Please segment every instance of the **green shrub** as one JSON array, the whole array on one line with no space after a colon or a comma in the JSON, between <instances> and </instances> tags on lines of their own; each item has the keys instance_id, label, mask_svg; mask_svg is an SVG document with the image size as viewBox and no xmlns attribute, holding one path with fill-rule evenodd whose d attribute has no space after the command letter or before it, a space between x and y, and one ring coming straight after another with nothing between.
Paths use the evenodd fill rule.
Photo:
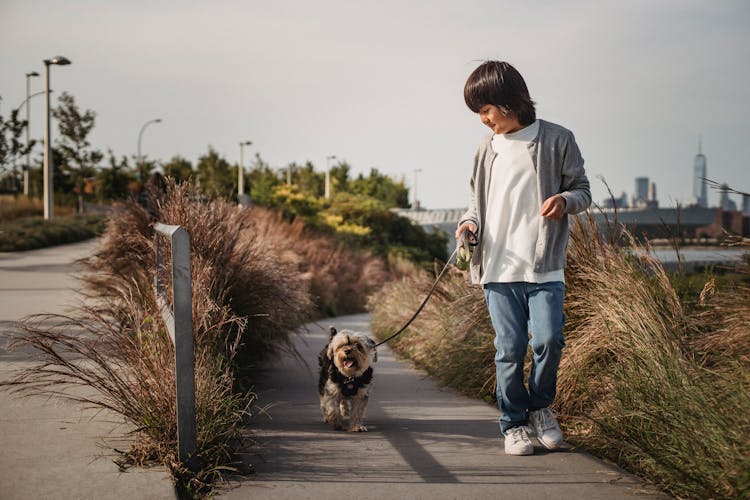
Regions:
<instances>
[{"instance_id":1,"label":"green shrub","mask_svg":"<svg viewBox=\"0 0 750 500\"><path fill-rule=\"evenodd\" d=\"M349 246L370 250L384 259L390 254L418 262L429 268L435 259L446 260L446 235L439 233L428 233L407 219L392 212L385 202L364 194L356 194L340 192L327 202L317 197L303 192L295 185L278 184L272 188L269 207L282 212L287 220L300 219L308 226L324 235L330 235Z\"/></svg>"},{"instance_id":2,"label":"green shrub","mask_svg":"<svg viewBox=\"0 0 750 500\"><path fill-rule=\"evenodd\" d=\"M87 240L102 234L106 224L106 217L99 214L57 217L50 220L45 220L40 217L23 217L5 222L0 222L0 251L15 251L28 250Z\"/></svg>"}]
</instances>

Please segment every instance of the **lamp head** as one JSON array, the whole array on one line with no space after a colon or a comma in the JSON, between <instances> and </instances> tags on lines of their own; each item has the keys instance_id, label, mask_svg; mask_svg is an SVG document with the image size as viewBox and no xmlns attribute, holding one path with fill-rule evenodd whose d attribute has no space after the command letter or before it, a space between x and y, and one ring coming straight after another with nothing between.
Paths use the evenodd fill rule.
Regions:
<instances>
[{"instance_id":1,"label":"lamp head","mask_svg":"<svg viewBox=\"0 0 750 500\"><path fill-rule=\"evenodd\" d=\"M241 142L240 145L244 146L245 145L249 146L252 145L252 142L248 140L248 141Z\"/></svg>"},{"instance_id":2,"label":"lamp head","mask_svg":"<svg viewBox=\"0 0 750 500\"><path fill-rule=\"evenodd\" d=\"M35 72L37 71L33 71L29 73L26 73L26 77L35 77L39 76L39 73Z\"/></svg>"},{"instance_id":3,"label":"lamp head","mask_svg":"<svg viewBox=\"0 0 750 500\"><path fill-rule=\"evenodd\" d=\"M63 56L56 56L51 59L44 60L45 65L67 65L72 64L70 60Z\"/></svg>"}]
</instances>

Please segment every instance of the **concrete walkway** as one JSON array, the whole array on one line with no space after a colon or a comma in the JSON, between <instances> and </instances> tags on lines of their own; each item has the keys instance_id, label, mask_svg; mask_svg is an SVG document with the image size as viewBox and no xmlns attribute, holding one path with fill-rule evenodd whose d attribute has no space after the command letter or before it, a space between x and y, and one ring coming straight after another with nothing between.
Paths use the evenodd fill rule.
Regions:
<instances>
[{"instance_id":1,"label":"concrete walkway","mask_svg":"<svg viewBox=\"0 0 750 500\"><path fill-rule=\"evenodd\" d=\"M116 415L84 409L81 405L54 399L22 398L0 390L0 499L174 499L175 495L171 480L163 467L134 469L122 474L112 461L115 457L113 447L128 449L126 443L113 441L112 436L122 435L127 430ZM15 322L27 315L42 313L62 313L77 301L74 260L90 255L95 247L96 241L81 243L25 252L0 253L0 380L7 380L13 371L29 365L29 353L4 351L7 334Z\"/></svg>"},{"instance_id":2,"label":"concrete walkway","mask_svg":"<svg viewBox=\"0 0 750 500\"><path fill-rule=\"evenodd\" d=\"M356 434L332 430L322 422L317 397L317 355L327 341L326 326L330 323L338 328L369 332L369 318L366 314L325 320L323 326L313 325L298 340L298 347L309 367L290 357L268 367L257 388L261 405L274 402L267 415L261 413L254 418L247 435L257 443L249 450L247 461L258 472L255 476L240 478L216 497L223 499L313 499L328 498L383 499L417 499L578 498L611 500L656 495L635 478L582 452L549 452L537 445L534 456L512 457L504 455L497 422L498 409L439 387L422 373L395 359L386 346L379 347L379 361L374 365L375 379L366 421L369 432Z\"/></svg>"}]
</instances>

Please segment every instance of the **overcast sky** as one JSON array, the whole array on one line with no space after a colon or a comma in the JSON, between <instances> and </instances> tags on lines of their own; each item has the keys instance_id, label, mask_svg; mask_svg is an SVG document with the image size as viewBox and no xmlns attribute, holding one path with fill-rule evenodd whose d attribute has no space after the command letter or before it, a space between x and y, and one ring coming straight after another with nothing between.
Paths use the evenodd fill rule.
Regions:
<instances>
[{"instance_id":1,"label":"overcast sky","mask_svg":"<svg viewBox=\"0 0 750 500\"><path fill-rule=\"evenodd\" d=\"M633 193L635 176L650 176L662 205L691 202L693 161L701 136L710 178L750 192L750 2L745 0L525 1L455 1L441 0L317 1L37 0L0 0L0 113L5 116L25 98L25 72L43 72L43 60L60 54L72 60L72 66L52 67L53 97L66 90L74 95L80 107L98 113L92 144L120 155L134 156L142 124L156 117L164 120L145 129L141 148L149 158L165 161L177 154L194 161L211 146L231 162L239 162L239 141L254 141L244 154L247 161L257 152L274 167L310 161L323 172L328 154L348 162L356 174L374 167L413 186L416 168L419 200L427 208L465 207L473 155L481 137L489 131L463 103L463 82L482 59L509 60L525 77L540 117L573 129L585 159L596 202L606 197L602 176L616 193ZM43 99L31 100L32 136L43 136ZM32 79L32 92L43 90L43 78ZM709 201L715 205L718 193L709 192Z\"/></svg>"}]
</instances>

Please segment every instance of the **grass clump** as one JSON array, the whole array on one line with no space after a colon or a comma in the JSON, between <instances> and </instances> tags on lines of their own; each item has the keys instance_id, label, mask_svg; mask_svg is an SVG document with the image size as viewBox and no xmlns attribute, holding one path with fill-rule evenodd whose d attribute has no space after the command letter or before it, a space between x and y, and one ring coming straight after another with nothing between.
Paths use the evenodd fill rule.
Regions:
<instances>
[{"instance_id":1,"label":"grass clump","mask_svg":"<svg viewBox=\"0 0 750 500\"><path fill-rule=\"evenodd\" d=\"M602 237L591 220L573 226L566 279L566 350L560 367L556 405L569 440L598 455L612 460L675 496L685 498L738 498L750 495L750 459L746 450L750 447L750 287L747 280L728 280L723 288L708 275L698 297L690 297L687 290L675 291L672 278L651 254L647 243L641 245L623 233L609 240ZM481 289L467 285L465 277L454 272L442 283L419 319L393 345L443 382L475 396L494 399L493 331ZM432 276L413 272L388 286L371 301L374 331L381 335L391 332L410 316L431 282ZM747 262L734 273L750 277L750 267Z\"/></svg>"},{"instance_id":2,"label":"grass clump","mask_svg":"<svg viewBox=\"0 0 750 500\"><path fill-rule=\"evenodd\" d=\"M481 289L470 285L462 273L452 265L416 320L401 335L388 342L396 351L414 361L416 365L425 370L442 383L453 387L468 395L491 401L494 397L494 334ZM403 260L400 264L401 277L387 284L369 299L373 333L380 338L385 338L400 328L417 309L433 284L440 269L431 274L420 267Z\"/></svg>"},{"instance_id":3,"label":"grass clump","mask_svg":"<svg viewBox=\"0 0 750 500\"><path fill-rule=\"evenodd\" d=\"M710 300L707 294L714 280L708 279L701 307L685 307L661 263L650 255L648 244L640 245L631 240L628 246L636 257L630 257L600 236L591 220L573 230L567 283L569 322L566 334L569 346L560 367L558 404L574 441L650 479L671 494L682 497L712 497L733 498L750 493L746 472L750 464L746 451L750 441L750 381L748 360L732 350L738 347L747 353L750 342L750 294L746 285L716 291Z\"/></svg>"},{"instance_id":4,"label":"grass clump","mask_svg":"<svg viewBox=\"0 0 750 500\"><path fill-rule=\"evenodd\" d=\"M308 226L298 218L290 221L277 211L261 208L254 208L244 212L249 219L250 229L266 246L266 252L276 260L289 264L308 282L316 316L334 316L362 312L366 308L367 297L389 280L391 275L383 260L369 250L349 245L337 238L324 235Z\"/></svg>"}]
</instances>

